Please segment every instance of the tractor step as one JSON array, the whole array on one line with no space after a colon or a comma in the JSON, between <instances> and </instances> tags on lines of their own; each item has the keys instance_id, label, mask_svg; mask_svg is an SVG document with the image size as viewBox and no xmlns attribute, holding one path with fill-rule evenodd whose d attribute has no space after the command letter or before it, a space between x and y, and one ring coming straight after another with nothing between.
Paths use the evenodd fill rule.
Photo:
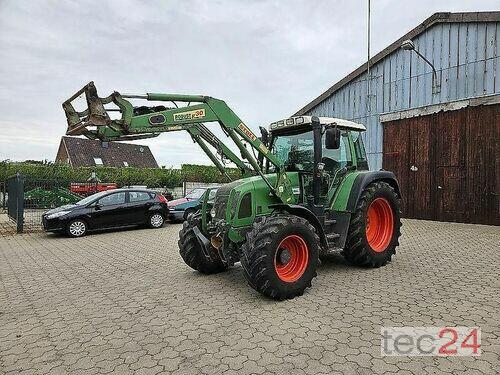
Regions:
<instances>
[{"instance_id":1,"label":"tractor step","mask_svg":"<svg viewBox=\"0 0 500 375\"><path fill-rule=\"evenodd\" d=\"M325 256L337 255L341 253L343 250L344 249L337 247L332 247L334 246L323 249L322 255Z\"/></svg>"},{"instance_id":2,"label":"tractor step","mask_svg":"<svg viewBox=\"0 0 500 375\"><path fill-rule=\"evenodd\" d=\"M329 225L333 225L337 223L338 222L334 219L330 219L332 220L325 220L325 226Z\"/></svg>"},{"instance_id":3,"label":"tractor step","mask_svg":"<svg viewBox=\"0 0 500 375\"><path fill-rule=\"evenodd\" d=\"M339 238L340 238L340 234L336 233L334 233L326 235L326 238L328 242L330 242L334 241Z\"/></svg>"}]
</instances>

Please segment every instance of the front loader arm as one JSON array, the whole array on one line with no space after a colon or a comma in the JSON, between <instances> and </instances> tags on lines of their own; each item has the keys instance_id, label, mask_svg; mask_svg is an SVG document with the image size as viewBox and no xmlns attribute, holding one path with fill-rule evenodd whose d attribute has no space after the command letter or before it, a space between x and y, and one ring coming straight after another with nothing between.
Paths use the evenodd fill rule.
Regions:
<instances>
[{"instance_id":1,"label":"front loader arm","mask_svg":"<svg viewBox=\"0 0 500 375\"><path fill-rule=\"evenodd\" d=\"M242 156L250 165L255 173L259 174L270 188L271 193L285 203L289 203L292 199L291 183L287 176L282 164L227 105L224 101L206 96L150 93L143 95L122 94L115 92L105 98L99 98L94 84L91 82L62 104L68 121L67 135L83 135L89 138L100 139L104 141L138 139L155 137L162 133L179 130L188 130L194 139L207 154L214 163L213 154L208 152L208 147L202 140L201 132L208 130L203 123L208 122L218 122L225 133L231 138L238 148ZM132 98L153 101L171 102L176 106L143 114L135 113L133 105L127 100ZM276 185L272 185L265 176L255 156L255 152L265 158L276 167L276 171L278 175ZM70 102L85 93L88 108L84 111L78 113ZM241 168L248 168L247 164L224 146L222 148L226 156ZM122 117L118 119L111 119L110 115L111 109L103 107L111 103L115 104ZM178 107L177 102L189 103L183 107ZM245 143L252 148L253 154L246 148ZM221 163L216 163L217 168L221 169ZM219 140L218 145L224 145ZM196 135L196 128L200 134Z\"/></svg>"}]
</instances>

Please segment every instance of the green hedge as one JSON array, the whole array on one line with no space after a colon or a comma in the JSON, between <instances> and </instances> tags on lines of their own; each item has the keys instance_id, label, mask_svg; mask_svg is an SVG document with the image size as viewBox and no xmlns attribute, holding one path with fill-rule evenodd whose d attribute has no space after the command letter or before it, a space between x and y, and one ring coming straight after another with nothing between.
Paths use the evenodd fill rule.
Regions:
<instances>
[{"instance_id":1,"label":"green hedge","mask_svg":"<svg viewBox=\"0 0 500 375\"><path fill-rule=\"evenodd\" d=\"M95 171L98 178L104 182L116 182L119 186L132 185L146 185L151 188L156 187L163 187L172 188L177 186L181 186L183 181L200 182L226 182L226 180L214 166L189 165L182 165L181 169L167 168L141 168L125 167L121 168L109 167L87 167L73 168L66 164L40 164L5 162L0 162L0 181L2 181L18 172L26 178L40 180L55 180L61 183L79 182L83 182L90 178L92 172ZM228 169L228 173L234 178L239 178L241 173L236 169Z\"/></svg>"},{"instance_id":2,"label":"green hedge","mask_svg":"<svg viewBox=\"0 0 500 375\"><path fill-rule=\"evenodd\" d=\"M186 164L182 164L181 169L182 177L184 181L197 182L214 183L223 182L227 182L227 180L219 171L215 166L198 165ZM232 179L238 179L242 177L240 170L236 168L226 168L227 172Z\"/></svg>"}]
</instances>

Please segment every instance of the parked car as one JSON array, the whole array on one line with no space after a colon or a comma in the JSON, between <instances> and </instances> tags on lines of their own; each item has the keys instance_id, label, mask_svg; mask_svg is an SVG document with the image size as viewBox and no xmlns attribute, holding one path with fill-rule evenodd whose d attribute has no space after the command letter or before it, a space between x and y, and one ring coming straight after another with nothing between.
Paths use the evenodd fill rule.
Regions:
<instances>
[{"instance_id":1,"label":"parked car","mask_svg":"<svg viewBox=\"0 0 500 375\"><path fill-rule=\"evenodd\" d=\"M174 222L185 221L190 214L200 210L204 200L208 188L195 188L188 194L184 198L168 201L169 213L169 219ZM208 200L210 201L214 199L217 187L213 188L210 188L209 196Z\"/></svg>"},{"instance_id":2,"label":"parked car","mask_svg":"<svg viewBox=\"0 0 500 375\"><path fill-rule=\"evenodd\" d=\"M153 228L160 228L168 216L169 211L166 199L162 195L149 190L141 189L115 189L94 194L83 199L74 204L62 206L45 212L42 216L42 221L45 231L65 233L72 237L81 237L89 231L98 229L122 227L137 225L147 225Z\"/></svg>"}]
</instances>

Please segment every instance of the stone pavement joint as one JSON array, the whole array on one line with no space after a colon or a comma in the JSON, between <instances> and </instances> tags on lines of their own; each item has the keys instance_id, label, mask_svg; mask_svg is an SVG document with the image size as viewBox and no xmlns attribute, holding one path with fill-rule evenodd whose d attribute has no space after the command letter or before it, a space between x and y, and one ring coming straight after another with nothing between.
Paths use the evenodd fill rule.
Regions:
<instances>
[{"instance_id":1,"label":"stone pavement joint","mask_svg":"<svg viewBox=\"0 0 500 375\"><path fill-rule=\"evenodd\" d=\"M204 276L189 269L180 259L176 242L180 225L168 225L158 230L127 230L94 234L78 239L40 233L0 236L0 373L25 373L62 374L73 373L124 374L128 373L145 374L172 373L181 374L335 374L433 374L494 374L500 367L499 307L500 231L498 227L412 220L404 220L401 244L392 262L380 269L365 269L349 266L337 255L323 261L313 285L303 296L290 301L276 302L265 298L247 286L239 264L223 274ZM474 358L380 357L380 326L479 326L482 330L482 356Z\"/></svg>"}]
</instances>

